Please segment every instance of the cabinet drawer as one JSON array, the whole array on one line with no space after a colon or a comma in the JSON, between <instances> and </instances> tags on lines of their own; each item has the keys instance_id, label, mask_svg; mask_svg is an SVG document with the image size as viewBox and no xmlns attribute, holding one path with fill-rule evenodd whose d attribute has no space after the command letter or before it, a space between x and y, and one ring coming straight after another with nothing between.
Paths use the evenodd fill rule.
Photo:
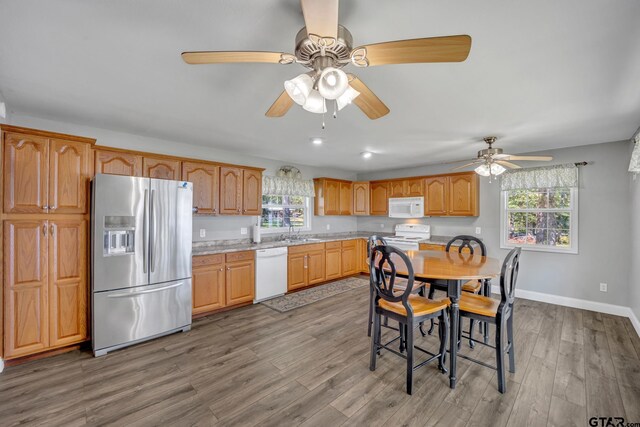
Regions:
<instances>
[{"instance_id":1,"label":"cabinet drawer","mask_svg":"<svg viewBox=\"0 0 640 427\"><path fill-rule=\"evenodd\" d=\"M355 248L356 246L356 240L348 240L346 241L341 241L342 245L341 245L343 249L350 248Z\"/></svg>"},{"instance_id":2,"label":"cabinet drawer","mask_svg":"<svg viewBox=\"0 0 640 427\"><path fill-rule=\"evenodd\" d=\"M312 251L324 250L325 248L325 243L315 243L317 244L312 244L292 246L288 248L288 253L291 254L297 254Z\"/></svg>"},{"instance_id":3,"label":"cabinet drawer","mask_svg":"<svg viewBox=\"0 0 640 427\"><path fill-rule=\"evenodd\" d=\"M241 261L253 260L254 258L254 251L242 251L244 252L240 252L230 253L226 254L226 263Z\"/></svg>"},{"instance_id":4,"label":"cabinet drawer","mask_svg":"<svg viewBox=\"0 0 640 427\"><path fill-rule=\"evenodd\" d=\"M224 254L213 254L210 255L193 256L192 261L192 267L205 266L217 264L221 264L225 262Z\"/></svg>"},{"instance_id":5,"label":"cabinet drawer","mask_svg":"<svg viewBox=\"0 0 640 427\"><path fill-rule=\"evenodd\" d=\"M326 248L326 250L335 249L340 249L341 247L341 242L339 241L335 241L337 242L328 242L325 244Z\"/></svg>"}]
</instances>

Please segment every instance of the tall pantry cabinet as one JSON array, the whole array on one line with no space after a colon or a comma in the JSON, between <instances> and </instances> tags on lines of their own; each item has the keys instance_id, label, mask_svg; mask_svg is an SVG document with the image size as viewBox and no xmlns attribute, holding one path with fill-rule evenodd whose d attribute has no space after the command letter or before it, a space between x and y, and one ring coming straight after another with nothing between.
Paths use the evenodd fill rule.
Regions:
<instances>
[{"instance_id":1,"label":"tall pantry cabinet","mask_svg":"<svg viewBox=\"0 0 640 427\"><path fill-rule=\"evenodd\" d=\"M12 359L85 341L88 337L87 325L88 313L88 267L89 187L92 174L92 151L93 139L10 126L1 124L2 186L2 236L3 291L1 297L3 343L0 355L3 359Z\"/></svg>"}]
</instances>

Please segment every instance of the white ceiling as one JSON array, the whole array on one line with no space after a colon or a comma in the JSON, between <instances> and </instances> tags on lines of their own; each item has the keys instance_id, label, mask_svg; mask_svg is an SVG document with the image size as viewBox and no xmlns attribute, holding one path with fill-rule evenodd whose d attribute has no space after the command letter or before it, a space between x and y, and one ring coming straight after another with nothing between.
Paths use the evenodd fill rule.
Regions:
<instances>
[{"instance_id":1,"label":"white ceiling","mask_svg":"<svg viewBox=\"0 0 640 427\"><path fill-rule=\"evenodd\" d=\"M464 1L420 1L342 0L339 21L353 33L355 45L426 36L469 34L473 40L470 56L464 63L400 65L352 69L392 109L389 115L373 122L353 105L342 111L337 120L327 117L327 129L321 131L321 118L294 106L284 118L270 119L263 115L282 89L283 81L305 70L297 65L246 64L189 66L181 61L182 50L268 50L292 52L296 32L304 25L298 0L117 0L0 0L0 88L10 109L18 113L236 151L290 162L358 171L424 164L473 157L482 146L481 137L492 134L500 136L499 146L516 153L628 139L640 124L640 3L636 0L543 0L524 2L510 0ZM310 145L309 136L326 136L327 143L320 147ZM366 149L379 154L363 161L358 154Z\"/></svg>"}]
</instances>

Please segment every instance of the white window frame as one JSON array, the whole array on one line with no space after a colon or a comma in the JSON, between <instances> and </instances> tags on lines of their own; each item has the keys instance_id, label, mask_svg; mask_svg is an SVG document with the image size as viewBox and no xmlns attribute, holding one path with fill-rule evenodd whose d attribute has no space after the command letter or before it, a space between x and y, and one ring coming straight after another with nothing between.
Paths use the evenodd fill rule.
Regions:
<instances>
[{"instance_id":1,"label":"white window frame","mask_svg":"<svg viewBox=\"0 0 640 427\"><path fill-rule=\"evenodd\" d=\"M570 238L571 246L567 248L554 247L546 245L517 245L507 242L508 233L507 228L508 227L507 214L508 210L507 205L508 200L507 195L508 191L501 191L500 208L500 247L503 249L511 249L515 247L520 247L526 251L549 252L571 254L578 254L578 228L579 224L578 207L578 188L570 188L570 209L549 209L543 211L552 212L564 212L569 211L570 215ZM541 209L517 209L518 212L539 212Z\"/></svg>"},{"instance_id":2,"label":"white window frame","mask_svg":"<svg viewBox=\"0 0 640 427\"><path fill-rule=\"evenodd\" d=\"M296 232L301 231L311 231L312 227L313 207L313 197L305 197L305 201L304 205L305 215L304 220L305 226L296 228L295 229ZM259 215L259 221L261 226L260 229L261 234L273 234L286 232L290 231L288 227L284 227L270 228L262 227L262 223L261 219L262 215Z\"/></svg>"}]
</instances>

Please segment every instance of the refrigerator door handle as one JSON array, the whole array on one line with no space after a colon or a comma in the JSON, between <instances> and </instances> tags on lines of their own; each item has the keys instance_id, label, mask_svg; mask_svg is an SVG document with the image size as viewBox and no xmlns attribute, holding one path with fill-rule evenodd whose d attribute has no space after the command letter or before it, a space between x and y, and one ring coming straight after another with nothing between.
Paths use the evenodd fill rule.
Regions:
<instances>
[{"instance_id":1,"label":"refrigerator door handle","mask_svg":"<svg viewBox=\"0 0 640 427\"><path fill-rule=\"evenodd\" d=\"M147 290L143 290L135 292L130 292L114 294L109 294L107 298L115 298L130 297L138 295L151 293L158 292L178 287L184 285L184 282L180 282L166 286Z\"/></svg>"},{"instance_id":2,"label":"refrigerator door handle","mask_svg":"<svg viewBox=\"0 0 640 427\"><path fill-rule=\"evenodd\" d=\"M147 222L148 200L148 191L146 188L144 191L144 203L143 226L143 241L146 242L148 241L148 226ZM148 262L147 257L148 248L146 244L142 244L143 258L143 273L147 273L147 266Z\"/></svg>"},{"instance_id":3,"label":"refrigerator door handle","mask_svg":"<svg viewBox=\"0 0 640 427\"><path fill-rule=\"evenodd\" d=\"M150 271L154 273L155 267L155 253L154 249L155 241L155 199L154 195L155 191L152 188L150 197L149 220L150 224L149 241L149 245Z\"/></svg>"}]
</instances>

